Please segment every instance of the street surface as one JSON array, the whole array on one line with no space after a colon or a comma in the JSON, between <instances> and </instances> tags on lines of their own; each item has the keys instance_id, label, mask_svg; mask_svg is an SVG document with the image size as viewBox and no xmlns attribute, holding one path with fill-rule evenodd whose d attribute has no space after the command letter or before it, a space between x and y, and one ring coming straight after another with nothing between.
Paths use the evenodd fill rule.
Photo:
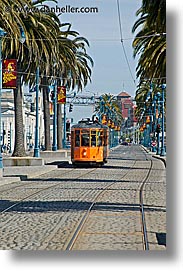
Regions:
<instances>
[{"instance_id":1,"label":"street surface","mask_svg":"<svg viewBox=\"0 0 183 275\"><path fill-rule=\"evenodd\" d=\"M89 167L91 168L73 168L71 164L65 164L62 162L59 167L40 176L36 176L27 180L0 186L0 249L25 250L144 250L141 216L139 202L139 193L143 182L143 199L148 240L149 250L166 250L166 175L164 163L148 154L138 145L126 146L121 145L111 151L109 156L108 163L101 168ZM94 204L84 220L84 222L74 237L74 233L93 202Z\"/></svg>"}]
</instances>

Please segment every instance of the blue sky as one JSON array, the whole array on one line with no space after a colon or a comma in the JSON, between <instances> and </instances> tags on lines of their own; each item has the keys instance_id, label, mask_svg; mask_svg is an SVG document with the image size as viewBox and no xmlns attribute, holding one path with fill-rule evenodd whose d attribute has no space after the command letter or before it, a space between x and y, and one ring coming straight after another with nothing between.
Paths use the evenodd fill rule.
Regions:
<instances>
[{"instance_id":1,"label":"blue sky","mask_svg":"<svg viewBox=\"0 0 183 275\"><path fill-rule=\"evenodd\" d=\"M92 76L92 83L87 85L85 90L100 94L106 93L119 94L123 89L133 96L135 95L135 86L130 73L125 59L120 40L119 23L117 9L117 0L59 0L57 6L62 7L69 5L75 7L98 7L98 13L64 13L60 16L61 22L70 22L72 25L72 29L78 31L80 35L86 37L90 43L90 48L88 48L88 52L94 60L94 64ZM141 4L141 0L120 0L120 8L122 24L124 44L134 79L135 79L135 69L137 62L133 57L132 41L133 35L131 31L133 24L137 19L135 13Z\"/></svg>"},{"instance_id":2,"label":"blue sky","mask_svg":"<svg viewBox=\"0 0 183 275\"><path fill-rule=\"evenodd\" d=\"M131 96L134 96L136 88L133 81L128 68L121 45L117 7L117 0L58 0L58 8L69 6L72 7L98 7L98 13L88 13L84 14L80 13L62 13L60 20L64 23L68 22L72 24L72 29L78 31L80 35L86 37L90 43L90 48L86 49L94 60L94 64L92 76L92 83L87 85L87 87L83 90L98 94L110 93L116 95L120 93L123 90L127 91ZM131 31L133 24L137 19L135 14L137 10L141 5L141 0L120 0L120 9L124 43L125 48L133 75L134 80L135 78L135 68L137 64L137 60L134 60L133 55L132 42L134 37ZM67 118L73 118L75 123L83 117L91 117L93 110L93 106L88 105L84 106L74 105L73 112L69 113L66 107ZM56 6L53 2L50 6Z\"/></svg>"}]
</instances>

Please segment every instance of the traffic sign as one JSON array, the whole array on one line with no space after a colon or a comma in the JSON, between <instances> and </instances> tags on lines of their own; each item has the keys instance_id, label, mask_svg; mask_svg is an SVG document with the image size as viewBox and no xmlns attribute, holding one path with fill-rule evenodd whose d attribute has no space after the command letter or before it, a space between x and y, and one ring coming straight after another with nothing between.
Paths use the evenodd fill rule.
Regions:
<instances>
[{"instance_id":1,"label":"traffic sign","mask_svg":"<svg viewBox=\"0 0 183 275\"><path fill-rule=\"evenodd\" d=\"M151 144L154 148L156 146L156 142L154 141L153 140Z\"/></svg>"}]
</instances>

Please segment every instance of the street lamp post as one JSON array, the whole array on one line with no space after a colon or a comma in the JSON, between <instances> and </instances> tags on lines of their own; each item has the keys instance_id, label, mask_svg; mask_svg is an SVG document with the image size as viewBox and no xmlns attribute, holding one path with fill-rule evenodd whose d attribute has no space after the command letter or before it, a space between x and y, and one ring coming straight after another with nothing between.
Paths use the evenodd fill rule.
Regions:
<instances>
[{"instance_id":1,"label":"street lamp post","mask_svg":"<svg viewBox=\"0 0 183 275\"><path fill-rule=\"evenodd\" d=\"M148 145L147 137L148 135L147 129L146 118L146 103L144 103L144 111L143 115L144 113L143 123L145 126L143 133L143 136L144 140L143 144L146 148Z\"/></svg>"},{"instance_id":2,"label":"street lamp post","mask_svg":"<svg viewBox=\"0 0 183 275\"><path fill-rule=\"evenodd\" d=\"M2 141L1 139L2 143L1 141L1 146L4 146L5 142L5 129L4 120L2 123L3 128L2 126L2 132L1 130L2 134Z\"/></svg>"},{"instance_id":3,"label":"street lamp post","mask_svg":"<svg viewBox=\"0 0 183 275\"><path fill-rule=\"evenodd\" d=\"M165 154L164 138L164 124L165 126L164 120L165 116L164 115L164 111L165 95L165 91L166 85L164 84L162 84L162 137L161 150L161 154L159 155L164 156L165 156L166 152Z\"/></svg>"},{"instance_id":4,"label":"street lamp post","mask_svg":"<svg viewBox=\"0 0 183 275\"><path fill-rule=\"evenodd\" d=\"M57 139L56 141L57 133L57 91L56 82L55 80L54 87L54 95L53 104L54 108L53 123L53 142L52 151L57 151L57 141L56 143Z\"/></svg>"},{"instance_id":5,"label":"street lamp post","mask_svg":"<svg viewBox=\"0 0 183 275\"><path fill-rule=\"evenodd\" d=\"M160 122L160 100L159 102L160 97L160 93L157 93L157 101L158 111L157 126ZM161 133L157 132L157 148L156 155L160 155L160 134Z\"/></svg>"},{"instance_id":6,"label":"street lamp post","mask_svg":"<svg viewBox=\"0 0 183 275\"><path fill-rule=\"evenodd\" d=\"M3 171L2 173L3 169L3 166L2 151L1 152L2 148L1 148L2 146L2 139L1 118L1 105L2 89L2 38L5 36L6 32L4 32L0 27L0 177L2 177Z\"/></svg>"},{"instance_id":7,"label":"street lamp post","mask_svg":"<svg viewBox=\"0 0 183 275\"><path fill-rule=\"evenodd\" d=\"M156 103L157 97L158 96L154 95L153 100L153 128L152 126L153 130L153 137L155 143L155 139L156 127ZM156 152L156 146L152 146L152 152Z\"/></svg>"},{"instance_id":8,"label":"street lamp post","mask_svg":"<svg viewBox=\"0 0 183 275\"><path fill-rule=\"evenodd\" d=\"M34 153L34 157L38 157L40 156L39 147L39 67L37 67L36 72L36 119L35 136L35 144Z\"/></svg>"},{"instance_id":9,"label":"street lamp post","mask_svg":"<svg viewBox=\"0 0 183 275\"><path fill-rule=\"evenodd\" d=\"M152 151L153 149L152 143L153 133L153 113L152 104L149 108L150 122L150 126L149 141L149 149L150 147ZM152 98L153 86L151 82L150 85L150 95L151 101L152 103Z\"/></svg>"},{"instance_id":10,"label":"street lamp post","mask_svg":"<svg viewBox=\"0 0 183 275\"><path fill-rule=\"evenodd\" d=\"M64 120L63 127L64 125L64 130L63 133L64 131L63 144L63 148L66 148L66 104L64 104Z\"/></svg>"},{"instance_id":11,"label":"street lamp post","mask_svg":"<svg viewBox=\"0 0 183 275\"><path fill-rule=\"evenodd\" d=\"M9 146L9 153L12 153L12 141L11 143L12 137L12 124L10 121L10 139L9 143L10 141Z\"/></svg>"},{"instance_id":12,"label":"street lamp post","mask_svg":"<svg viewBox=\"0 0 183 275\"><path fill-rule=\"evenodd\" d=\"M149 107L149 103L146 109L147 111L147 118L149 117L148 121L149 120L151 120L146 123L147 124L146 128L147 127L146 131L147 135L147 147L150 148L151 148L151 140L152 124L152 109L150 105ZM149 102L149 101L152 97L152 83L150 83L150 90L148 92L147 97L145 102L146 102L145 104ZM146 120L147 122L147 119Z\"/></svg>"},{"instance_id":13,"label":"street lamp post","mask_svg":"<svg viewBox=\"0 0 183 275\"><path fill-rule=\"evenodd\" d=\"M102 96L100 96L99 100L100 98L99 105L99 110L100 108L99 113L99 122L102 122L102 115L104 112L104 104Z\"/></svg>"}]
</instances>

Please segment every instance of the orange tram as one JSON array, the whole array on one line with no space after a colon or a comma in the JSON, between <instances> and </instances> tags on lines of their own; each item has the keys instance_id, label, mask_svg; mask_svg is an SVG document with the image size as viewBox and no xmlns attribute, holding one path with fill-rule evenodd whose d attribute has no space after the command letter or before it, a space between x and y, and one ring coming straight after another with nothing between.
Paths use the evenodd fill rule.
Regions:
<instances>
[{"instance_id":1,"label":"orange tram","mask_svg":"<svg viewBox=\"0 0 183 275\"><path fill-rule=\"evenodd\" d=\"M108 126L102 124L97 121L92 121L88 118L83 119L76 124L71 127L71 161L74 166L80 166L84 164L102 166L105 162L106 164L109 151L109 133Z\"/></svg>"}]
</instances>

